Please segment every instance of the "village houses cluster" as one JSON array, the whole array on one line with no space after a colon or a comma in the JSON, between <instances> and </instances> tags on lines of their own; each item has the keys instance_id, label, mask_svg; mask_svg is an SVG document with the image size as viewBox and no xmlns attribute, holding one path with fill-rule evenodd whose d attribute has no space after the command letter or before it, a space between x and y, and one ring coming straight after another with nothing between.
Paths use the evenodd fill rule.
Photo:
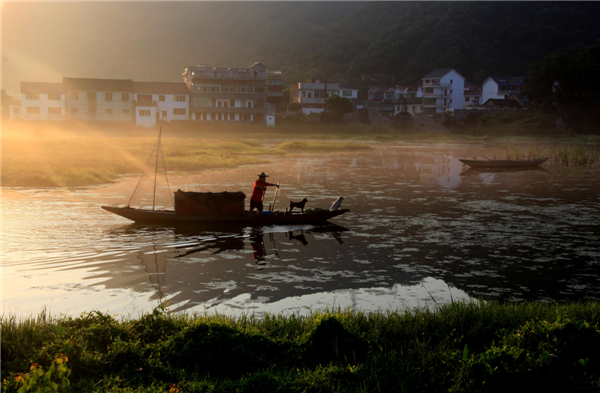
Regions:
<instances>
[{"instance_id":1,"label":"village houses cluster","mask_svg":"<svg viewBox=\"0 0 600 393\"><path fill-rule=\"evenodd\" d=\"M454 69L437 69L424 76L421 81L409 86L369 86L365 90L336 79L326 80L311 79L290 85L289 103L283 103L283 75L281 71L270 71L258 61L247 68L213 67L207 63L184 69L183 83L161 82L139 82L131 80L76 78L64 77L62 83L21 82L20 99L13 100L9 106L10 119L64 121L112 121L129 122L141 127L153 127L161 122L184 121L207 122L224 122L275 125L276 108L284 108L292 103L299 103L304 114L324 112L326 98L336 94L351 100L355 109L367 108L393 117L403 113L430 115L458 110L476 110L517 109L527 107L527 100L519 95L523 88L524 77L488 77L480 87L470 83Z\"/></svg>"}]
</instances>

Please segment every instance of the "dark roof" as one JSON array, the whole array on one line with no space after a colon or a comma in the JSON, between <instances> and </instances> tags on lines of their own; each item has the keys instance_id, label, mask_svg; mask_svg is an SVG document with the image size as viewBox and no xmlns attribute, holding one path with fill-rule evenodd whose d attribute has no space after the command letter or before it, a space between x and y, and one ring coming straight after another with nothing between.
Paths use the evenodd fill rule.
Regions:
<instances>
[{"instance_id":1,"label":"dark roof","mask_svg":"<svg viewBox=\"0 0 600 393\"><path fill-rule=\"evenodd\" d=\"M261 63L255 63L249 68L220 67L200 66L187 68L188 72L193 74L192 79L226 79L259 80L266 80L266 72L262 78L255 78L254 75L255 70L251 68Z\"/></svg>"},{"instance_id":2,"label":"dark roof","mask_svg":"<svg viewBox=\"0 0 600 393\"><path fill-rule=\"evenodd\" d=\"M491 103L492 105L501 106L520 106L519 102L513 99L497 99L489 98L484 104L485 106L489 106L488 103Z\"/></svg>"},{"instance_id":3,"label":"dark roof","mask_svg":"<svg viewBox=\"0 0 600 393\"><path fill-rule=\"evenodd\" d=\"M421 79L440 78L452 71L453 71L457 72L462 78L462 75L452 68L449 68L445 69L437 69L433 71Z\"/></svg>"},{"instance_id":4,"label":"dark roof","mask_svg":"<svg viewBox=\"0 0 600 393\"><path fill-rule=\"evenodd\" d=\"M134 88L136 93L147 94L190 94L186 83L159 82L134 82Z\"/></svg>"},{"instance_id":5,"label":"dark roof","mask_svg":"<svg viewBox=\"0 0 600 393\"><path fill-rule=\"evenodd\" d=\"M431 72L421 79L436 78L440 78L444 76L454 69L451 68L446 68L448 69L437 69Z\"/></svg>"},{"instance_id":6,"label":"dark roof","mask_svg":"<svg viewBox=\"0 0 600 393\"><path fill-rule=\"evenodd\" d=\"M360 90L360 88L353 86L350 84L344 83L340 83L339 85L340 89L347 89Z\"/></svg>"},{"instance_id":7,"label":"dark roof","mask_svg":"<svg viewBox=\"0 0 600 393\"><path fill-rule=\"evenodd\" d=\"M464 84L464 88L467 90L471 90L477 88L478 86L474 84L467 81L465 81Z\"/></svg>"},{"instance_id":8,"label":"dark roof","mask_svg":"<svg viewBox=\"0 0 600 393\"><path fill-rule=\"evenodd\" d=\"M53 83L31 82L21 82L21 93L50 93L57 94L64 93L64 88L62 83Z\"/></svg>"},{"instance_id":9,"label":"dark roof","mask_svg":"<svg viewBox=\"0 0 600 393\"><path fill-rule=\"evenodd\" d=\"M125 92L134 92L134 81L129 79L124 80L112 79L99 79L77 78L70 78L64 77L63 80L64 90L67 91L73 90L88 91L102 91Z\"/></svg>"},{"instance_id":10,"label":"dark roof","mask_svg":"<svg viewBox=\"0 0 600 393\"><path fill-rule=\"evenodd\" d=\"M482 95L482 91L480 87L477 87L470 90L465 91L464 94L466 96L478 95Z\"/></svg>"},{"instance_id":11,"label":"dark roof","mask_svg":"<svg viewBox=\"0 0 600 393\"><path fill-rule=\"evenodd\" d=\"M409 87L408 85L407 92L417 92L420 86L418 85L410 85Z\"/></svg>"},{"instance_id":12,"label":"dark roof","mask_svg":"<svg viewBox=\"0 0 600 393\"><path fill-rule=\"evenodd\" d=\"M373 92L372 94L384 94L387 90L387 88L385 87L383 88L381 88Z\"/></svg>"},{"instance_id":13,"label":"dark roof","mask_svg":"<svg viewBox=\"0 0 600 393\"><path fill-rule=\"evenodd\" d=\"M508 76L510 77L502 76L491 76L492 79L499 85L505 85L518 86L524 83L525 77L523 76L518 77L514 77Z\"/></svg>"}]
</instances>

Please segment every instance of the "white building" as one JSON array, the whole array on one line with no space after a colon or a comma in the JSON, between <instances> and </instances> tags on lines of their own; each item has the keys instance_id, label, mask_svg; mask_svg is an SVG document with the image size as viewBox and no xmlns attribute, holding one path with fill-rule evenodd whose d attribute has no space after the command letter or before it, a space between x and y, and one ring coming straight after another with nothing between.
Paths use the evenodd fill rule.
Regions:
<instances>
[{"instance_id":1,"label":"white building","mask_svg":"<svg viewBox=\"0 0 600 393\"><path fill-rule=\"evenodd\" d=\"M134 117L134 108L133 104L134 98L134 85L132 80L99 79L77 78L65 78L63 80L63 86L66 98L67 119L73 120L96 121L133 121Z\"/></svg>"},{"instance_id":2,"label":"white building","mask_svg":"<svg viewBox=\"0 0 600 393\"><path fill-rule=\"evenodd\" d=\"M21 101L20 105L10 105L10 119L35 120L64 121L66 118L66 108L65 95L62 83L55 83L21 82Z\"/></svg>"},{"instance_id":3,"label":"white building","mask_svg":"<svg viewBox=\"0 0 600 393\"><path fill-rule=\"evenodd\" d=\"M485 103L490 99L508 99L513 94L519 94L523 89L524 81L525 77L507 77L489 76L483 83L481 89L481 104Z\"/></svg>"},{"instance_id":4,"label":"white building","mask_svg":"<svg viewBox=\"0 0 600 393\"><path fill-rule=\"evenodd\" d=\"M453 111L456 109L464 109L464 86L465 78L455 70L451 69L437 69L422 78L423 82L423 110L425 114L443 113L447 111Z\"/></svg>"},{"instance_id":5,"label":"white building","mask_svg":"<svg viewBox=\"0 0 600 393\"><path fill-rule=\"evenodd\" d=\"M135 120L137 126L148 127L152 127L156 125L158 121L163 121L167 122L176 121L185 121L190 119L190 102L188 89L186 83L154 82L134 82L135 106Z\"/></svg>"}]
</instances>

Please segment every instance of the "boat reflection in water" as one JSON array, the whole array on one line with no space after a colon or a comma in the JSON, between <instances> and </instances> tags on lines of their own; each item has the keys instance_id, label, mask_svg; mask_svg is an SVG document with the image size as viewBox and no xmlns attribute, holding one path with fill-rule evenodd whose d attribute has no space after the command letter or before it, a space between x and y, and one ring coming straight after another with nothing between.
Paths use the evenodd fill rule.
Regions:
<instances>
[{"instance_id":1,"label":"boat reflection in water","mask_svg":"<svg viewBox=\"0 0 600 393\"><path fill-rule=\"evenodd\" d=\"M532 166L528 167L501 167L493 168L495 167L483 168L470 167L458 175L462 176L466 176L478 174L497 173L505 173L528 172L548 172L547 170L538 166Z\"/></svg>"},{"instance_id":2,"label":"boat reflection in water","mask_svg":"<svg viewBox=\"0 0 600 393\"><path fill-rule=\"evenodd\" d=\"M264 291L275 293L285 289L285 280L282 275L278 280L276 271L280 273L286 269L286 263L294 263L293 259L281 256L278 250L283 249L286 254L294 251L294 245L304 247L314 240L314 236L329 235L337 245L343 244L342 233L349 229L333 224L318 226L311 225L234 229L222 228L218 231L210 231L187 226L166 228L162 227L150 227L133 224L120 230L126 233L147 232L156 231L157 241L138 250L137 257L148 276L149 285L154 292L150 299L163 303L170 302L172 311L183 311L200 305L206 309L245 293L249 293L265 301ZM269 268L267 283L263 281L265 277L256 277L254 272ZM164 234L171 230L175 239L165 242ZM286 294L282 293L274 298L284 298ZM251 262L247 256L250 252L252 256ZM293 274L288 271L285 275Z\"/></svg>"}]
</instances>

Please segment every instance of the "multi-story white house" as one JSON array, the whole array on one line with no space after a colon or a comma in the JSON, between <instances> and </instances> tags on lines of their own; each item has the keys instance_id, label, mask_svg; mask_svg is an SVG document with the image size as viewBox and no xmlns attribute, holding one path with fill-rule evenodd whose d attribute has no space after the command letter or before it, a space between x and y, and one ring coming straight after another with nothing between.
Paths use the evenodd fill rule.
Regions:
<instances>
[{"instance_id":1,"label":"multi-story white house","mask_svg":"<svg viewBox=\"0 0 600 393\"><path fill-rule=\"evenodd\" d=\"M133 121L134 117L134 84L132 80L99 79L77 78L69 78L65 77L63 80L63 86L66 96L67 119L90 121L98 120L109 121Z\"/></svg>"},{"instance_id":2,"label":"multi-story white house","mask_svg":"<svg viewBox=\"0 0 600 393\"><path fill-rule=\"evenodd\" d=\"M454 69L437 69L422 78L423 82L423 110L425 114L443 113L447 111L453 111L456 109L464 109L464 86L465 78Z\"/></svg>"},{"instance_id":3,"label":"multi-story white house","mask_svg":"<svg viewBox=\"0 0 600 393\"><path fill-rule=\"evenodd\" d=\"M134 93L135 117L137 126L152 127L156 125L158 121L163 121L167 122L176 121L184 121L190 119L190 102L188 89L186 83L154 82L134 82Z\"/></svg>"},{"instance_id":4,"label":"multi-story white house","mask_svg":"<svg viewBox=\"0 0 600 393\"><path fill-rule=\"evenodd\" d=\"M21 82L21 100L20 105L10 105L10 119L37 120L64 121L66 117L65 95L62 83L53 83Z\"/></svg>"},{"instance_id":5,"label":"multi-story white house","mask_svg":"<svg viewBox=\"0 0 600 393\"><path fill-rule=\"evenodd\" d=\"M523 89L525 77L507 77L489 76L483 83L481 89L481 104L485 104L490 99L508 99L513 94L519 94Z\"/></svg>"}]
</instances>

